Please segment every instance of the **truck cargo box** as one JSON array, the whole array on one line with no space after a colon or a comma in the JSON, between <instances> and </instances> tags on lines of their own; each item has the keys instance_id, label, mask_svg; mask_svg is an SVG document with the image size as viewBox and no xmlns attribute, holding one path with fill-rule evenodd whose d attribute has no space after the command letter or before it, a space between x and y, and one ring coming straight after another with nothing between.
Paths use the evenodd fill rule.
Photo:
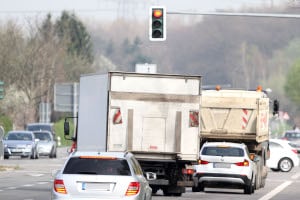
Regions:
<instances>
[{"instance_id":1,"label":"truck cargo box","mask_svg":"<svg viewBox=\"0 0 300 200\"><path fill-rule=\"evenodd\" d=\"M88 150L111 151L131 151L140 159L163 159L170 160L174 159L185 160L198 160L200 138L199 121L201 77L197 76L169 75L116 72L110 72L105 74L94 74L82 76L80 80L80 99L78 129L78 143L77 149L80 151Z\"/></svg>"},{"instance_id":2,"label":"truck cargo box","mask_svg":"<svg viewBox=\"0 0 300 200\"><path fill-rule=\"evenodd\" d=\"M208 90L202 92L201 117L201 138L207 138L224 140L249 141L255 141L257 144L268 140L269 132L269 99L264 92L256 91L234 90Z\"/></svg>"}]
</instances>

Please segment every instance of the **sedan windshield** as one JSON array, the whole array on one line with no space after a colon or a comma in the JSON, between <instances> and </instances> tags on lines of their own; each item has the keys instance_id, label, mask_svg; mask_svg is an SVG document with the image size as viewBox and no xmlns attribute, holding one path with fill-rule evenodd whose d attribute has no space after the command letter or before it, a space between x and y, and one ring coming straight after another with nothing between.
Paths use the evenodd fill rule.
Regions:
<instances>
[{"instance_id":1,"label":"sedan windshield","mask_svg":"<svg viewBox=\"0 0 300 200\"><path fill-rule=\"evenodd\" d=\"M12 133L8 135L7 140L23 140L30 141L32 140L32 136L31 134L23 133Z\"/></svg>"}]
</instances>

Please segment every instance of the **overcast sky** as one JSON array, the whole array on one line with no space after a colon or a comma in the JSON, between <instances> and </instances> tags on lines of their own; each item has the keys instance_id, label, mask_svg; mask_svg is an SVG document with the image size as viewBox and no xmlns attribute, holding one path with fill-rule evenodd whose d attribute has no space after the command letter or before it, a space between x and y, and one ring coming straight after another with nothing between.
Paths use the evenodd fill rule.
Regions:
<instances>
[{"instance_id":1,"label":"overcast sky","mask_svg":"<svg viewBox=\"0 0 300 200\"><path fill-rule=\"evenodd\" d=\"M59 15L63 9L64 10L74 11L79 16L98 19L113 19L123 17L136 18L148 16L149 7L152 5L164 5L168 11L214 11L217 9L227 9L236 10L242 8L256 7L278 5L293 0L0 0L1 7L0 8L0 18L6 18L17 17L21 18L29 16L45 15L45 14L50 12L54 15Z\"/></svg>"}]
</instances>

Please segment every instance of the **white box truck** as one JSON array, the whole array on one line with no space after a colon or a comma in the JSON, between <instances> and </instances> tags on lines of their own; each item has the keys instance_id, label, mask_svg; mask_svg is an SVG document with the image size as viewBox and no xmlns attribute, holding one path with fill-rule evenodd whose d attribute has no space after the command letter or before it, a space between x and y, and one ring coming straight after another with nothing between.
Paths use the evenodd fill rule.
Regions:
<instances>
[{"instance_id":1,"label":"white box truck","mask_svg":"<svg viewBox=\"0 0 300 200\"><path fill-rule=\"evenodd\" d=\"M201 100L202 98L200 119L201 123L201 138L200 147L206 142L224 142L222 141L230 142L245 143L249 149L250 153L254 153L257 157L257 175L255 188L258 189L264 187L267 174L266 160L269 158L269 148L268 144L269 136L269 104L270 100L262 90L251 91L245 90L216 90L203 90ZM278 105L276 100L274 113L278 112Z\"/></svg>"},{"instance_id":2,"label":"white box truck","mask_svg":"<svg viewBox=\"0 0 300 200\"><path fill-rule=\"evenodd\" d=\"M188 167L197 162L199 153L200 139L199 114L200 108L201 80L201 76L169 75L163 74L130 73L124 72L110 72L103 74L93 74L80 76L80 92L77 134L75 138L77 142L77 151L129 151L133 153L140 163L145 173L152 175L149 181L154 193L161 189L165 195L171 195L180 196L185 190L185 186L193 186L192 174L188 174Z\"/></svg>"}]
</instances>

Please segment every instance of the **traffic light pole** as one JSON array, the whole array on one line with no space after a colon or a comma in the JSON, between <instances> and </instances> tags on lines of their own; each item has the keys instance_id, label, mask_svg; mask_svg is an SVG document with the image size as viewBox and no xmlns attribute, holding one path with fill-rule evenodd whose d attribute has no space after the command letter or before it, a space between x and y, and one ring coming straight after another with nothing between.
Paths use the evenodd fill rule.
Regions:
<instances>
[{"instance_id":1,"label":"traffic light pole","mask_svg":"<svg viewBox=\"0 0 300 200\"><path fill-rule=\"evenodd\" d=\"M207 15L224 16L234 16L251 17L263 17L280 18L300 18L300 15L298 14L283 14L277 13L279 14L273 13L248 13L230 12L178 12L168 11L167 14L185 15Z\"/></svg>"}]
</instances>

